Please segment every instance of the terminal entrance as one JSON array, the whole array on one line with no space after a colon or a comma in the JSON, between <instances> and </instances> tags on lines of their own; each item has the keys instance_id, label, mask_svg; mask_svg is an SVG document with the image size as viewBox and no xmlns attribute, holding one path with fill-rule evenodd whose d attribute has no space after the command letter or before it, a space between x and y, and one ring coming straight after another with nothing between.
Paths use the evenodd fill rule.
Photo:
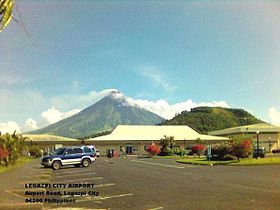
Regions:
<instances>
[{"instance_id":1,"label":"terminal entrance","mask_svg":"<svg viewBox=\"0 0 280 210\"><path fill-rule=\"evenodd\" d=\"M137 151L137 147L130 145L123 145L125 146L120 146L120 151L123 155L125 153L127 155L131 155L135 154L135 151Z\"/></svg>"},{"instance_id":2,"label":"terminal entrance","mask_svg":"<svg viewBox=\"0 0 280 210\"><path fill-rule=\"evenodd\" d=\"M133 147L131 146L126 146L126 150L125 150L127 155L129 155L133 154Z\"/></svg>"}]
</instances>

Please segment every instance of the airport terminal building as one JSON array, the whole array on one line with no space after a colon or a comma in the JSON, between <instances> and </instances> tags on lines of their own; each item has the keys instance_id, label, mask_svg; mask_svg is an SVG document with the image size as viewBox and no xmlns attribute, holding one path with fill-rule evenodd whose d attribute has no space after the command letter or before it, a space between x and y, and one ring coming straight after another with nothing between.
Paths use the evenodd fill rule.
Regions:
<instances>
[{"instance_id":1,"label":"airport terminal building","mask_svg":"<svg viewBox=\"0 0 280 210\"><path fill-rule=\"evenodd\" d=\"M155 125L118 125L112 132L111 134L88 139L86 140L81 140L63 137L48 135L44 134L36 135L23 135L28 138L30 144L38 145L42 148L44 152L50 152L59 147L66 146L93 145L98 148L101 156L107 155L106 154L107 149L114 149L119 155L122 151L129 155L138 155L145 154L147 146L153 143L159 144L161 139L165 136L174 136L176 144L175 147L185 148L194 144L197 144L197 140L203 141L204 144L212 144L227 141L229 137L224 137L208 135L204 135L200 134L194 130L187 126L180 125L176 126L172 125L163 126Z\"/></svg>"},{"instance_id":2,"label":"airport terminal building","mask_svg":"<svg viewBox=\"0 0 280 210\"><path fill-rule=\"evenodd\" d=\"M177 126L171 125L164 126L154 125L118 125L111 134L103 136L93 138L85 141L95 145L99 150L101 155L105 154L107 149L113 149L118 152L124 152L129 155L139 155L145 153L146 149L149 144L154 143L159 144L161 138L164 138L164 136L174 136L176 143L176 147L186 148L186 147L197 143L197 140L201 140L205 144L212 144L228 140L228 137L221 137L208 135L204 135L200 134L194 130L187 126L183 126L181 125Z\"/></svg>"},{"instance_id":3,"label":"airport terminal building","mask_svg":"<svg viewBox=\"0 0 280 210\"><path fill-rule=\"evenodd\" d=\"M259 123L261 124L248 125L244 126L236 127L220 130L212 131L207 134L212 135L224 137L228 137L230 138L239 135L248 135L252 137L254 145L256 146L257 138L259 141L259 146L265 148L267 152L271 152L274 149L280 149L280 126L276 126L268 123Z\"/></svg>"}]
</instances>

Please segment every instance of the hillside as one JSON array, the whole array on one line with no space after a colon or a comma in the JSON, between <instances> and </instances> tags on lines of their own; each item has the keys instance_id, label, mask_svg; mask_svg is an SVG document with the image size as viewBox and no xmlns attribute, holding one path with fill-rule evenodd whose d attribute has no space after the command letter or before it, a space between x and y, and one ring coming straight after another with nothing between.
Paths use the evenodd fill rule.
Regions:
<instances>
[{"instance_id":1,"label":"hillside","mask_svg":"<svg viewBox=\"0 0 280 210\"><path fill-rule=\"evenodd\" d=\"M125 97L120 98L116 96L122 93L116 92L112 92L107 96L102 99L91 106L72 116L60 121L38 130L33 131L28 133L35 134L47 134L56 135L74 138L82 138L86 136L90 136L94 134L112 130L114 128L119 124L130 125L138 124L139 125L153 125L161 122L165 119L151 112L139 107L134 106L130 106L128 102L125 101Z\"/></svg>"},{"instance_id":2,"label":"hillside","mask_svg":"<svg viewBox=\"0 0 280 210\"><path fill-rule=\"evenodd\" d=\"M252 115L248 112L242 109L236 109L216 107L199 107L191 109L188 113L188 111L184 111L180 114L176 115L173 119L164 121L161 125L187 125L195 130L200 133L206 134L210 131L223 129L233 127L252 124L261 123L263 122Z\"/></svg>"}]
</instances>

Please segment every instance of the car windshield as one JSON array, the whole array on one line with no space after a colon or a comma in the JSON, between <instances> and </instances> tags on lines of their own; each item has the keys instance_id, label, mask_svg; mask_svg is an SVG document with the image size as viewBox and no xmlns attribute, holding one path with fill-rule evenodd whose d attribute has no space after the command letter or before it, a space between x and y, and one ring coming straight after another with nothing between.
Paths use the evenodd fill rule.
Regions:
<instances>
[{"instance_id":1,"label":"car windshield","mask_svg":"<svg viewBox=\"0 0 280 210\"><path fill-rule=\"evenodd\" d=\"M95 152L95 147L93 146L86 146L89 148L94 152Z\"/></svg>"},{"instance_id":2,"label":"car windshield","mask_svg":"<svg viewBox=\"0 0 280 210\"><path fill-rule=\"evenodd\" d=\"M66 148L60 148L56 150L51 153L53 155L62 155L64 152Z\"/></svg>"},{"instance_id":3,"label":"car windshield","mask_svg":"<svg viewBox=\"0 0 280 210\"><path fill-rule=\"evenodd\" d=\"M254 149L254 152L265 152L265 149Z\"/></svg>"}]
</instances>

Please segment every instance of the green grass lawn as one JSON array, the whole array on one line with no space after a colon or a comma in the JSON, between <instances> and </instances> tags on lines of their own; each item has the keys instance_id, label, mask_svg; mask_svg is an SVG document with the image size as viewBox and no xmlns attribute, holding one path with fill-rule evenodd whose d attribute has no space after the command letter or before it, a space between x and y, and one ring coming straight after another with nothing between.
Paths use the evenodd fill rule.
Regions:
<instances>
[{"instance_id":1,"label":"green grass lawn","mask_svg":"<svg viewBox=\"0 0 280 210\"><path fill-rule=\"evenodd\" d=\"M175 155L172 155L168 156L152 156L152 158L157 159L177 159L181 157L176 155Z\"/></svg>"},{"instance_id":2,"label":"green grass lawn","mask_svg":"<svg viewBox=\"0 0 280 210\"><path fill-rule=\"evenodd\" d=\"M34 159L35 158L21 157L22 158L18 159L17 163L15 165L11 165L7 167L3 166L0 166L0 173L3 173L7 171L17 167Z\"/></svg>"},{"instance_id":3,"label":"green grass lawn","mask_svg":"<svg viewBox=\"0 0 280 210\"><path fill-rule=\"evenodd\" d=\"M240 161L235 160L227 161L209 161L204 158L184 158L176 160L176 162L181 163L189 164L206 165L234 165L239 166L258 165L271 165L280 164L280 157L270 157L266 158L262 158L258 159L248 158L240 159Z\"/></svg>"}]
</instances>

